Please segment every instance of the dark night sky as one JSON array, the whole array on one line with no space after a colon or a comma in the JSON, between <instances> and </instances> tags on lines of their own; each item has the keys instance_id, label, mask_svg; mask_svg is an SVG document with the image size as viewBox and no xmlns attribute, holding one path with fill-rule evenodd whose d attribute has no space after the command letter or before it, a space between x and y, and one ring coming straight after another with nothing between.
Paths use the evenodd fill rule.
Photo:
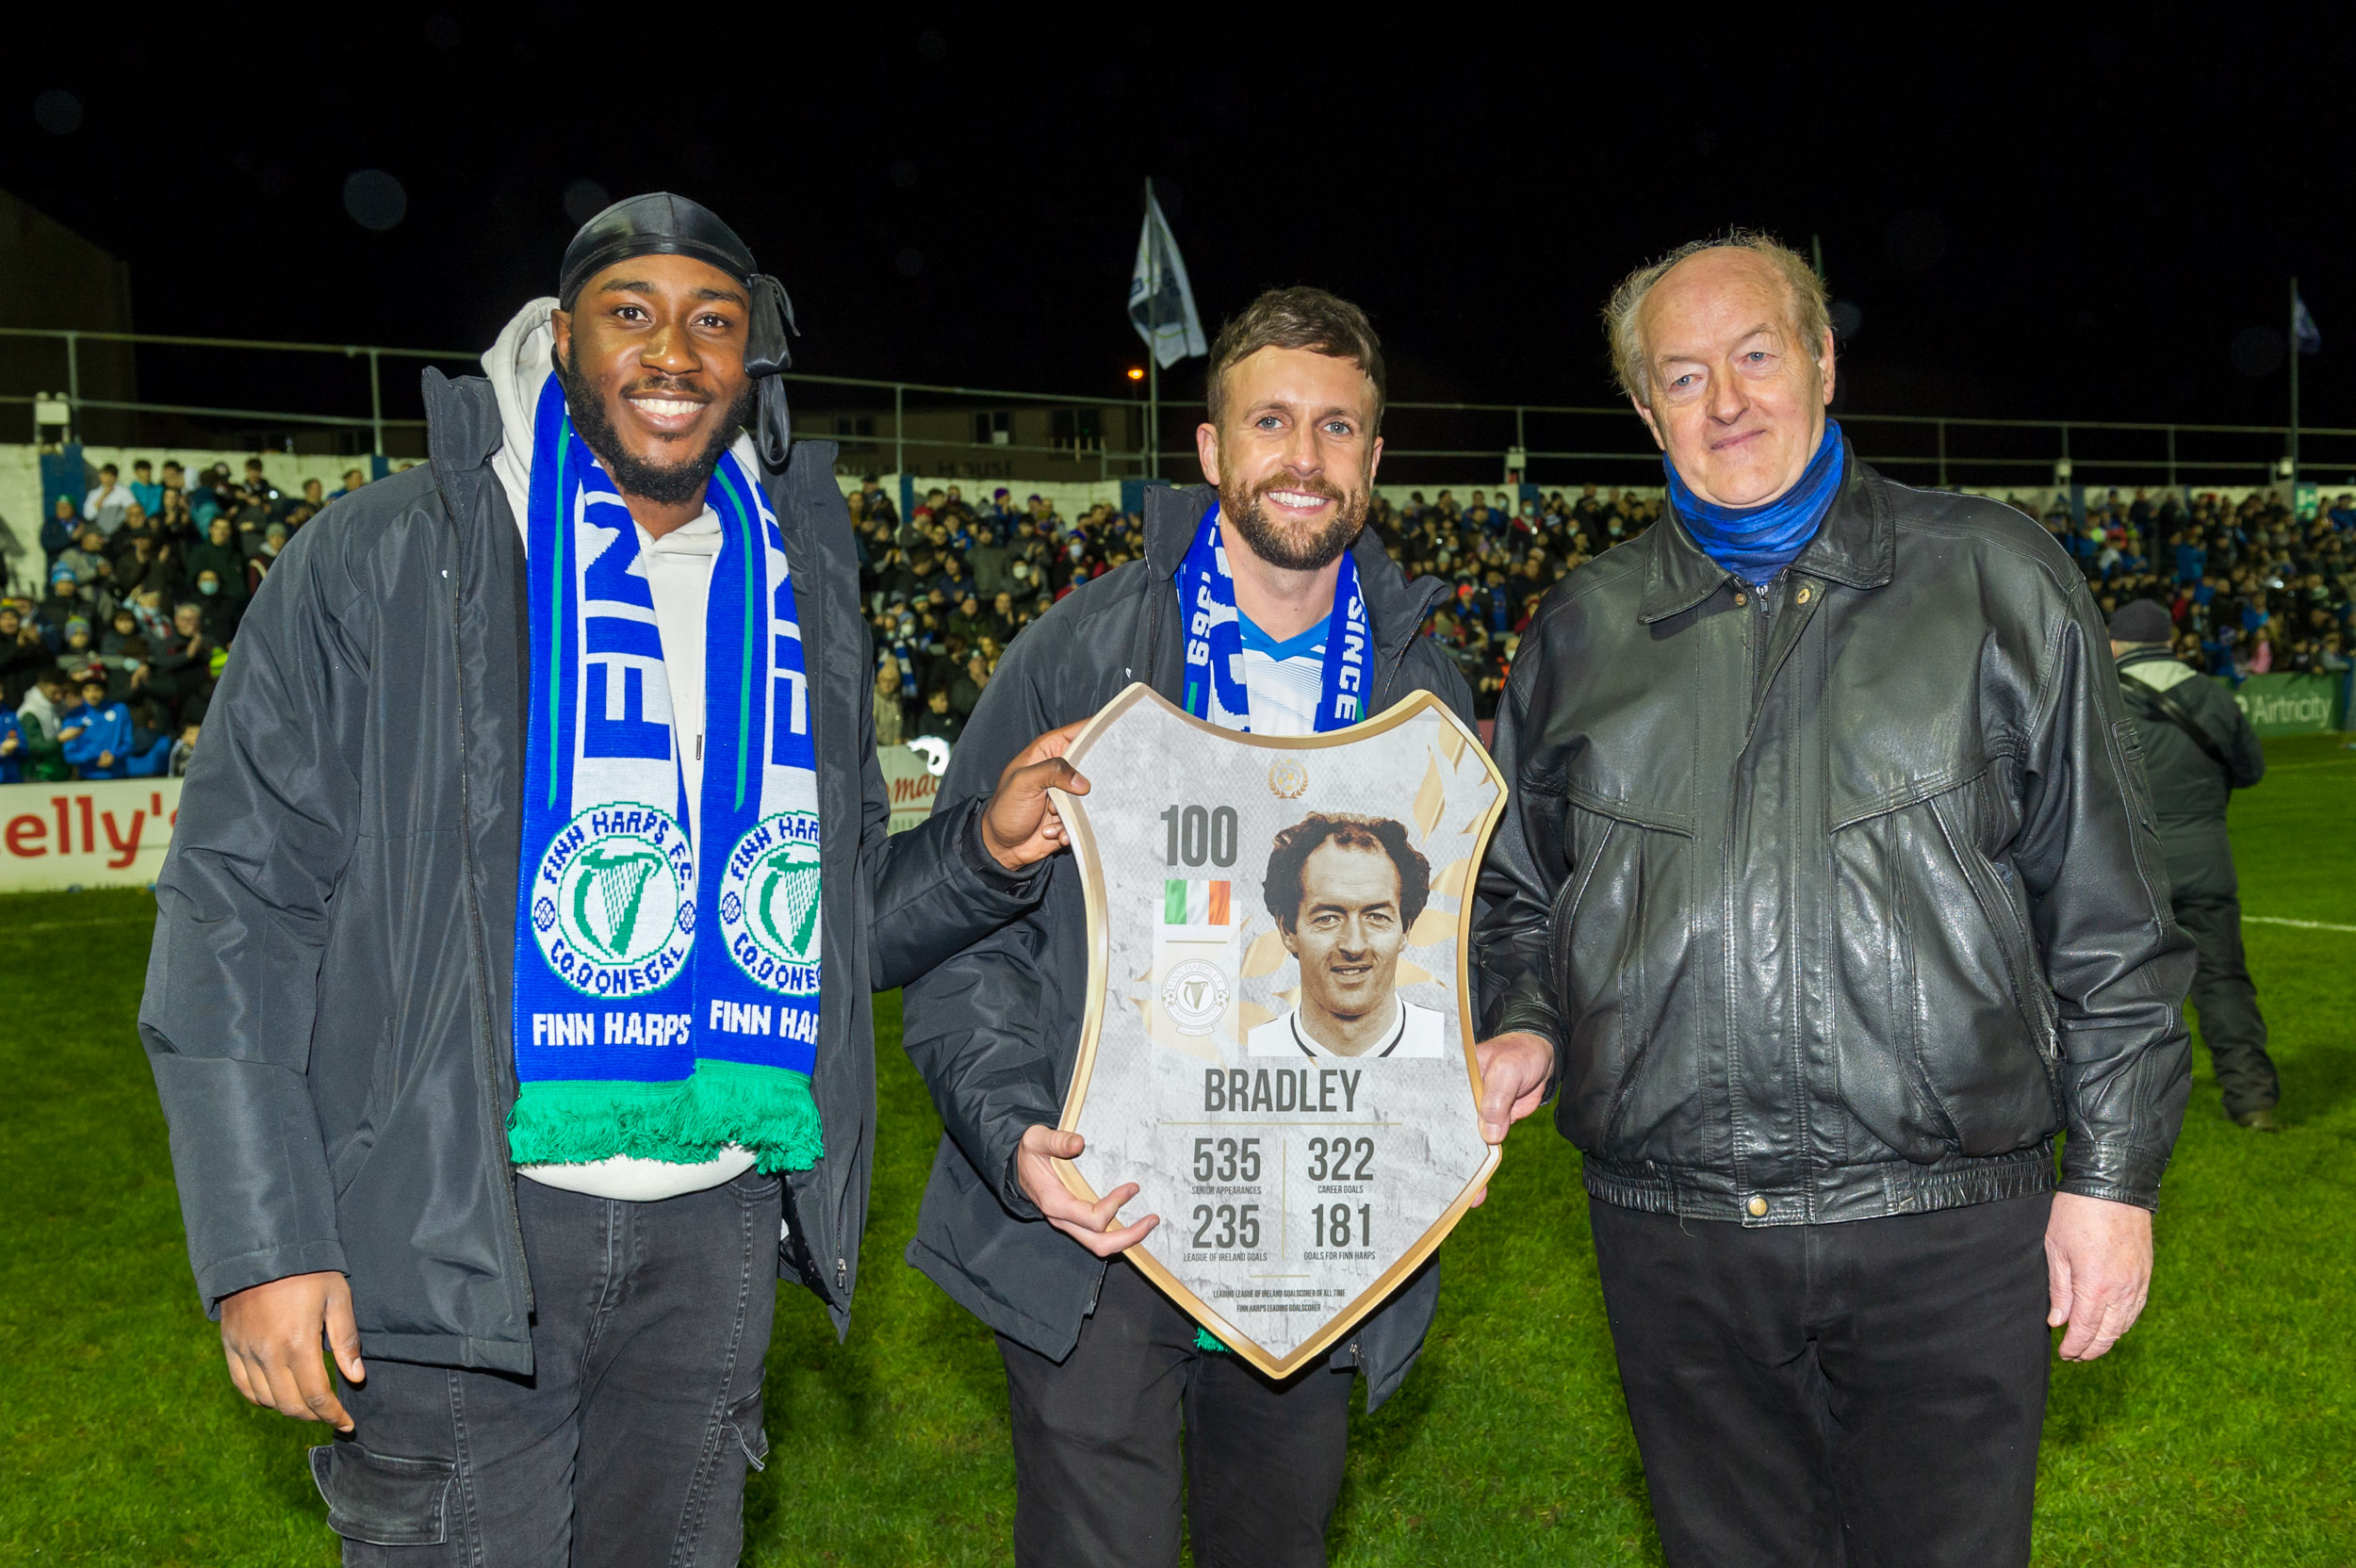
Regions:
<instances>
[{"instance_id":1,"label":"dark night sky","mask_svg":"<svg viewBox=\"0 0 2356 1568\"><path fill-rule=\"evenodd\" d=\"M1225 15L1123 6L1039 14L859 7L852 21L781 8L749 33L654 8L613 24L568 7L464 13L388 7L359 25L341 6L241 25L209 10L200 32L147 24L15 49L0 75L0 184L130 261L140 330L478 347L525 297L547 290L567 235L566 186L681 189L728 216L797 300L803 370L1120 395L1140 350L1121 313L1145 174L1159 177L1209 325L1268 284L1318 282L1366 304L1387 338L1396 397L1602 403L1611 395L1595 312L1614 278L1656 251L1732 221L1821 241L1833 289L1860 320L1844 348L1844 407L1872 412L2263 422L2283 418L2285 281L2299 273L2326 349L2303 363L2308 423L2356 425L2356 202L2348 194L2351 106L2322 40L2243 8L2121 10L2112 26L1993 27L1861 33L1825 18L1732 21L1687 8L1591 28L1445 8L1393 29L1348 8ZM373 233L346 214L347 175L386 170L406 194L401 221ZM80 106L70 133L43 129L40 94L65 91Z\"/></svg>"}]
</instances>

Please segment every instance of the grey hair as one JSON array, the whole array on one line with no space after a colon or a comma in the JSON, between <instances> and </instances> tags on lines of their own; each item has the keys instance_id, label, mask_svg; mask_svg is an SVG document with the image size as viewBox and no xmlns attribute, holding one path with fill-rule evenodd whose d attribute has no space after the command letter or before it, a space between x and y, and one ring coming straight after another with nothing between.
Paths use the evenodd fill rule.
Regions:
<instances>
[{"instance_id":1,"label":"grey hair","mask_svg":"<svg viewBox=\"0 0 2356 1568\"><path fill-rule=\"evenodd\" d=\"M1613 291L1602 313L1616 380L1622 391L1641 405L1650 407L1649 366L1637 322L1649 293L1673 268L1689 257L1712 249L1745 250L1761 255L1772 265L1784 284L1792 324L1812 356L1830 327L1829 300L1824 282L1807 259L1764 231L1733 228L1712 237L1689 242L1628 274Z\"/></svg>"}]
</instances>

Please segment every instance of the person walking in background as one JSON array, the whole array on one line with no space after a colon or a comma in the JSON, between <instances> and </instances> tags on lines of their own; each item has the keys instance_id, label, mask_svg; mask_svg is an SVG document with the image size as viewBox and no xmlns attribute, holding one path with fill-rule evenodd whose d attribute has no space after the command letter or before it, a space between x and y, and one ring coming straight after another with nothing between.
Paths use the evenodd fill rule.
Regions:
<instances>
[{"instance_id":1,"label":"person walking in background","mask_svg":"<svg viewBox=\"0 0 2356 1568\"><path fill-rule=\"evenodd\" d=\"M2167 866L2175 920L2196 944L2197 965L2189 992L2230 1119L2238 1125L2258 1132L2278 1132L2279 1076L2266 1048L2267 1032L2243 953L2237 878L2226 824L2232 792L2258 784L2266 772L2264 751L2244 712L2226 690L2172 656L2172 619L2165 607L2148 599L2123 604L2111 619L2108 630L2127 710L2140 743Z\"/></svg>"},{"instance_id":2,"label":"person walking in background","mask_svg":"<svg viewBox=\"0 0 2356 1568\"><path fill-rule=\"evenodd\" d=\"M1826 413L1836 384L1825 286L1803 256L1744 232L1683 247L1625 280L1605 313L1619 382L1663 452L1671 506L1659 527L1570 574L1523 636L1496 724L1495 756L1513 792L1485 863L1474 948L1489 976L1497 1036L1536 1037L1556 1053L1558 1127L1579 1148L1601 1288L1666 1560L1671 1564L1905 1563L1909 1568L2004 1568L2027 1562L2053 1324L2067 1360L2101 1357L2136 1320L2151 1276L2151 1212L2186 1102L2189 1057L2180 1010L2192 954L2161 898L2161 860L2086 582L2039 526L1995 502L1898 486L1860 463Z\"/></svg>"}]
</instances>

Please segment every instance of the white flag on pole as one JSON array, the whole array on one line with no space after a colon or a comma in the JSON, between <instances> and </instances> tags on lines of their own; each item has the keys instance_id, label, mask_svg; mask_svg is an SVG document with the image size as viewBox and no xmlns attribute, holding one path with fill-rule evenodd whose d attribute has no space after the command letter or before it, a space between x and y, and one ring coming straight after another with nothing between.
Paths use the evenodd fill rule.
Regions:
<instances>
[{"instance_id":1,"label":"white flag on pole","mask_svg":"<svg viewBox=\"0 0 2356 1568\"><path fill-rule=\"evenodd\" d=\"M1207 345L1182 257L1160 207L1148 184L1147 204L1128 300L1128 311L1134 325L1160 367L1167 368L1183 358L1206 355Z\"/></svg>"}]
</instances>

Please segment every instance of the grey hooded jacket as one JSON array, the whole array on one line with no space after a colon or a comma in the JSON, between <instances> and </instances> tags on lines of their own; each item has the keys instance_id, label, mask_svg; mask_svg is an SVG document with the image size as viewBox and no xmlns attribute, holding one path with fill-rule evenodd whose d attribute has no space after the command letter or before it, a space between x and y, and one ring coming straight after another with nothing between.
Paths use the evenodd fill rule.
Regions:
<instances>
[{"instance_id":1,"label":"grey hooded jacket","mask_svg":"<svg viewBox=\"0 0 2356 1568\"><path fill-rule=\"evenodd\" d=\"M515 1093L509 1026L529 664L529 604L521 536L490 461L503 435L488 383L425 372L431 462L334 503L284 550L242 624L189 775L166 866L139 1026L166 1113L193 1269L207 1309L244 1287L303 1272L338 1270L350 1277L364 1355L529 1374L531 1300L503 1123ZM766 483L800 590L823 825L822 999L814 1088L827 1154L789 1181L784 1264L846 1325L866 1208L875 1110L870 991L897 985L1029 906L1043 877L1006 874L979 845L977 808L888 839L889 801L874 753L869 658L848 516L831 474L832 446L809 442Z\"/></svg>"},{"instance_id":2,"label":"grey hooded jacket","mask_svg":"<svg viewBox=\"0 0 2356 1568\"><path fill-rule=\"evenodd\" d=\"M2233 695L2218 681L2201 676L2160 647L2132 649L2118 659L2124 705L2142 747L2173 899L2179 901L2237 898L2238 883L2226 827L2232 791L2252 787L2263 779L2266 765L2263 746ZM2180 727L2179 712L2195 723L2224 760L2222 764Z\"/></svg>"},{"instance_id":3,"label":"grey hooded jacket","mask_svg":"<svg viewBox=\"0 0 2356 1568\"><path fill-rule=\"evenodd\" d=\"M928 1084L945 1127L907 1259L995 1331L1052 1359L1068 1355L1095 1302L1106 1264L1046 1223L1014 1179L1013 1155L1026 1129L1057 1122L1077 1057L1087 990L1086 916L1078 865L1063 855L1048 861L1047 888L1036 910L910 985L905 998L905 1047ZM1142 680L1173 702L1182 700L1186 667L1175 575L1212 497L1205 487L1148 491L1145 557L1079 587L1014 642L976 707L944 777L936 810L962 810L988 792L1005 763L1036 733L1090 716L1133 681ZM1368 712L1378 712L1419 689L1434 693L1471 724L1471 698L1463 676L1419 629L1448 590L1435 578L1407 583L1368 530L1353 548L1376 647ZM1361 1366L1367 1378L1369 1409L1386 1397L1408 1373L1434 1315L1439 1282L1437 1257L1335 1350L1333 1364Z\"/></svg>"}]
</instances>

